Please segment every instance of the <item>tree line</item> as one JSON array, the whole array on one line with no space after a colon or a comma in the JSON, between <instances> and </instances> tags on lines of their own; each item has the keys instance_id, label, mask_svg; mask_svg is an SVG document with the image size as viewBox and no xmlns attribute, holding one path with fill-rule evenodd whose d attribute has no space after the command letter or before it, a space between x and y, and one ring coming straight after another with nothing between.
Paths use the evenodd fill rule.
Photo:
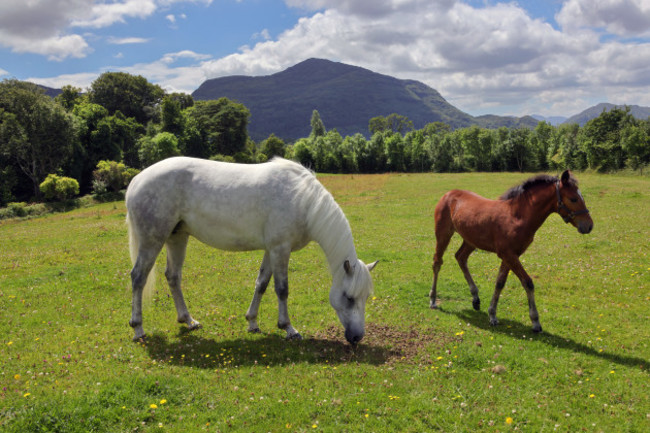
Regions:
<instances>
[{"instance_id":1,"label":"tree line","mask_svg":"<svg viewBox=\"0 0 650 433\"><path fill-rule=\"evenodd\" d=\"M83 94L80 88L65 86L57 97L51 99L36 85L15 80L0 81L0 207L12 201L40 200L70 194L83 194L123 188L138 170L170 156L183 155L245 163L263 162L276 155L296 160L318 172L338 173L504 171L557 171L567 168L577 170L591 169L606 172L628 168L640 171L650 163L650 120L636 120L627 109L613 109L590 121L582 127L576 124L565 124L555 127L542 121L533 129L486 129L475 126L454 130L444 123L433 122L418 130L406 117L396 114L372 118L369 122L369 138L360 133L343 138L335 129L327 130L317 110L312 112L310 136L287 143L273 134L258 144L248 137L247 129L250 113L244 105L224 98L211 101L195 101L189 94L169 93L142 77L124 73L108 72L99 76Z\"/></svg>"}]
</instances>

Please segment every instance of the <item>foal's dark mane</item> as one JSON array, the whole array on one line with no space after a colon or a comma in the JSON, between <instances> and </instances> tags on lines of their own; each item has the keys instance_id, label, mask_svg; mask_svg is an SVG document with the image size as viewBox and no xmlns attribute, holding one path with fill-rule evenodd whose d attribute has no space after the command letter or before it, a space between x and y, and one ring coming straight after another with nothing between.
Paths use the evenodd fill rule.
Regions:
<instances>
[{"instance_id":1,"label":"foal's dark mane","mask_svg":"<svg viewBox=\"0 0 650 433\"><path fill-rule=\"evenodd\" d=\"M521 184L517 186L510 188L499 197L499 200L508 200L516 198L529 191L533 188L540 185L545 185L552 184L558 182L558 178L556 177L544 174L542 174L530 178L525 181Z\"/></svg>"}]
</instances>

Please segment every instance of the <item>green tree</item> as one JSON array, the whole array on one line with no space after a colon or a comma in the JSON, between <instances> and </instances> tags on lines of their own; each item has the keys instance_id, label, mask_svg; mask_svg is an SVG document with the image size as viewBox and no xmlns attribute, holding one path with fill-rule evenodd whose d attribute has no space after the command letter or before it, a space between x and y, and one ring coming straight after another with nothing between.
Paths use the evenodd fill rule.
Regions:
<instances>
[{"instance_id":1,"label":"green tree","mask_svg":"<svg viewBox=\"0 0 650 433\"><path fill-rule=\"evenodd\" d=\"M180 101L169 96L165 96L162 103L161 113L162 127L162 132L169 132L179 137L183 137L185 120L182 111L182 107Z\"/></svg>"},{"instance_id":2,"label":"green tree","mask_svg":"<svg viewBox=\"0 0 650 433\"><path fill-rule=\"evenodd\" d=\"M621 131L628 125L636 126L638 123L635 118L631 115L629 107L624 108L626 109L616 108L609 111L603 111L600 116L591 120L584 125L580 137L582 146L586 154L589 167L601 171L609 171L623 169L626 159L621 142Z\"/></svg>"},{"instance_id":3,"label":"green tree","mask_svg":"<svg viewBox=\"0 0 650 433\"><path fill-rule=\"evenodd\" d=\"M199 101L188 109L188 115L193 118L196 129L201 138L202 148L194 150L208 153L196 156L205 157L218 154L230 156L246 150L246 146L248 139L247 126L250 113L244 105L232 101L226 98L220 98L219 100Z\"/></svg>"},{"instance_id":4,"label":"green tree","mask_svg":"<svg viewBox=\"0 0 650 433\"><path fill-rule=\"evenodd\" d=\"M158 108L164 95L164 91L160 86L149 83L144 77L121 72L104 72L91 85L89 93L90 102L101 105L107 109L111 115L120 110L127 117L134 117L139 123L144 124L155 119L158 114Z\"/></svg>"},{"instance_id":5,"label":"green tree","mask_svg":"<svg viewBox=\"0 0 650 433\"><path fill-rule=\"evenodd\" d=\"M178 146L178 140L175 135L168 132L160 132L153 137L145 136L140 139L139 144L139 157L144 167L146 167L164 159L174 156L181 155Z\"/></svg>"},{"instance_id":6,"label":"green tree","mask_svg":"<svg viewBox=\"0 0 650 433\"><path fill-rule=\"evenodd\" d=\"M317 110L313 110L310 123L311 127L311 131L310 138L320 137L325 136L326 132L325 126L322 120L318 111Z\"/></svg>"},{"instance_id":7,"label":"green tree","mask_svg":"<svg viewBox=\"0 0 650 433\"><path fill-rule=\"evenodd\" d=\"M55 101L68 111L72 111L75 106L80 103L84 100L81 89L70 85L66 85L61 88L62 92L55 97Z\"/></svg>"},{"instance_id":8,"label":"green tree","mask_svg":"<svg viewBox=\"0 0 650 433\"><path fill-rule=\"evenodd\" d=\"M369 130L372 135L378 132L390 132L402 134L402 135L414 129L413 124L406 116L403 116L396 113L393 113L385 117L383 116L372 117L369 122Z\"/></svg>"},{"instance_id":9,"label":"green tree","mask_svg":"<svg viewBox=\"0 0 650 433\"><path fill-rule=\"evenodd\" d=\"M643 128L637 126L627 125L621 132L621 146L627 157L627 165L634 170L639 170L642 175L643 169L650 161L650 138L647 133Z\"/></svg>"},{"instance_id":10,"label":"green tree","mask_svg":"<svg viewBox=\"0 0 650 433\"><path fill-rule=\"evenodd\" d=\"M284 157L285 151L285 145L284 141L273 134L271 134L268 138L261 143L260 149L261 153L263 153L267 159L271 159L273 156L277 156Z\"/></svg>"},{"instance_id":11,"label":"green tree","mask_svg":"<svg viewBox=\"0 0 650 433\"><path fill-rule=\"evenodd\" d=\"M72 152L73 145L77 139L77 123L72 115L68 113L58 104L48 97L35 85L14 80L6 80L0 83L0 151L6 159L12 161L32 182L34 196L41 197L39 186L47 174L58 171L63 165Z\"/></svg>"}]
</instances>

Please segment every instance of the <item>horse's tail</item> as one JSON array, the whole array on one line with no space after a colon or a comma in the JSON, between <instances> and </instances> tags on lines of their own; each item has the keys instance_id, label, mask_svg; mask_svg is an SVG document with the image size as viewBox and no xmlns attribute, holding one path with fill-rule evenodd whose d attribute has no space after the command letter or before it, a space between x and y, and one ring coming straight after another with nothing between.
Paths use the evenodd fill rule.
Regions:
<instances>
[{"instance_id":1,"label":"horse's tail","mask_svg":"<svg viewBox=\"0 0 650 433\"><path fill-rule=\"evenodd\" d=\"M132 265L135 265L138 256L139 248L139 236L137 232L137 226L133 222L129 213L127 212L126 220L129 240L129 249ZM155 285L155 263L148 275L143 291L143 296L145 300L150 299Z\"/></svg>"}]
</instances>

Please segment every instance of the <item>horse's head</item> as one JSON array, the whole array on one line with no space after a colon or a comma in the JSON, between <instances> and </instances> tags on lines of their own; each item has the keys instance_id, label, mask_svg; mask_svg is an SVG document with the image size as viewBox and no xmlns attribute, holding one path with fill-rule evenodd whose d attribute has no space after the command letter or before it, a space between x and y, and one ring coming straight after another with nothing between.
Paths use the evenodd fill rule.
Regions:
<instances>
[{"instance_id":1,"label":"horse's head","mask_svg":"<svg viewBox=\"0 0 650 433\"><path fill-rule=\"evenodd\" d=\"M372 279L369 272L376 266L377 262L367 265L363 261L358 260L351 262L347 259L343 265L343 272L337 272L334 278L332 287L330 291L330 303L337 313L340 321L345 329L345 338L353 345L357 344L363 337L365 333L365 306L367 299L372 292L373 288Z\"/></svg>"},{"instance_id":2,"label":"horse's head","mask_svg":"<svg viewBox=\"0 0 650 433\"><path fill-rule=\"evenodd\" d=\"M593 227L593 223L583 197L578 187L577 182L568 169L562 173L560 180L556 185L557 198L558 202L558 207L557 211L566 223L571 223L582 234L590 233Z\"/></svg>"}]
</instances>

